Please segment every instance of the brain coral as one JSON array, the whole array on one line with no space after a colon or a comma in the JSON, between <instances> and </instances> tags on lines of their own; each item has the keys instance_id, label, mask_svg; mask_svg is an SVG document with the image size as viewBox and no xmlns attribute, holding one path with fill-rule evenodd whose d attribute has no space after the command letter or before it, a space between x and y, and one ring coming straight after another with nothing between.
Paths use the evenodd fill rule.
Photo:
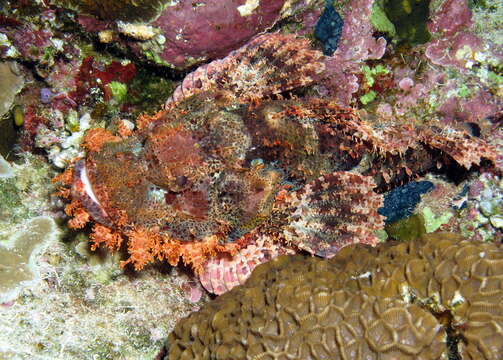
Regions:
<instances>
[{"instance_id":1,"label":"brain coral","mask_svg":"<svg viewBox=\"0 0 503 360\"><path fill-rule=\"evenodd\" d=\"M208 304L179 323L169 336L165 350L160 358L166 359L433 359L497 359L503 350L503 249L497 244L463 240L452 234L434 234L419 240L373 248L360 244L346 247L330 260L301 256L281 256L257 267L245 285L237 287Z\"/></svg>"}]
</instances>

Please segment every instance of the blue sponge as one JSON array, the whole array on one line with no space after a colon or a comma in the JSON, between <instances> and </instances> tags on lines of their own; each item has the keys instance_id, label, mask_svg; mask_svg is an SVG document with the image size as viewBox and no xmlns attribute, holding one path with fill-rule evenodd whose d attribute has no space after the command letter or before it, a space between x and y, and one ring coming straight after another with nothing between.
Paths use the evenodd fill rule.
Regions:
<instances>
[{"instance_id":1,"label":"blue sponge","mask_svg":"<svg viewBox=\"0 0 503 360\"><path fill-rule=\"evenodd\" d=\"M341 36L343 24L343 20L339 14L338 14L333 5L332 0L327 0L325 9L317 22L314 35L323 45L323 53L328 56L332 55L337 48L339 40Z\"/></svg>"},{"instance_id":2,"label":"blue sponge","mask_svg":"<svg viewBox=\"0 0 503 360\"><path fill-rule=\"evenodd\" d=\"M393 189L384 195L384 206L377 211L386 218L384 223L389 224L404 218L410 216L421 199L420 195L428 192L434 188L434 184L429 181L421 181L417 182L412 182L400 187Z\"/></svg>"}]
</instances>

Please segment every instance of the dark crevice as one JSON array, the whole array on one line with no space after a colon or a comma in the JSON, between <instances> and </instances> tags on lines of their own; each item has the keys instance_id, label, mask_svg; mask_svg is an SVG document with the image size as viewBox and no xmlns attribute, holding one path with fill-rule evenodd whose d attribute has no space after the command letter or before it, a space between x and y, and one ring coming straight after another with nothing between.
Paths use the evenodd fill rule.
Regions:
<instances>
[{"instance_id":1,"label":"dark crevice","mask_svg":"<svg viewBox=\"0 0 503 360\"><path fill-rule=\"evenodd\" d=\"M451 311L447 310L440 313L431 312L437 318L444 328L446 333L446 343L448 356L449 360L461 360L462 358L459 352L458 344L465 340L461 333L457 330L455 326L453 325L454 317Z\"/></svg>"},{"instance_id":2,"label":"dark crevice","mask_svg":"<svg viewBox=\"0 0 503 360\"><path fill-rule=\"evenodd\" d=\"M416 298L416 299L412 301L423 309L431 313L438 321L441 325L445 332L446 336L446 343L448 358L450 360L462 360L462 357L459 351L459 346L458 346L461 342L466 343L466 340L462 334L459 330L459 325L457 328L454 324L454 316L451 310L435 311L434 304L430 300L424 301Z\"/></svg>"}]
</instances>

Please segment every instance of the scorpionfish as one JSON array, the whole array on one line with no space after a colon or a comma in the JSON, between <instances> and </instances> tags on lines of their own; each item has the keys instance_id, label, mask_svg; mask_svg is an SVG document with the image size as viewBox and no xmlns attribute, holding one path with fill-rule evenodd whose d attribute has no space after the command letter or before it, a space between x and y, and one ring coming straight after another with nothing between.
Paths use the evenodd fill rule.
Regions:
<instances>
[{"instance_id":1,"label":"scorpionfish","mask_svg":"<svg viewBox=\"0 0 503 360\"><path fill-rule=\"evenodd\" d=\"M324 74L324 55L312 48L307 40L280 34L263 34L225 58L205 65L188 75L161 111L153 116L142 116L137 122L137 129L128 136L115 135L104 129L89 129L82 145L87 151L85 158L80 159L58 179L67 186L60 193L71 200L65 211L71 216L70 227L81 228L91 221L93 249L102 244L112 250L125 246L129 254L128 262L138 269L156 260L165 260L174 266L181 261L203 274L205 262L220 254L234 255L251 244L260 249L261 262L280 253L278 244L330 258L343 246L358 242L375 245L378 241L373 231L383 228L383 218L377 211L383 202L383 196L375 191L377 187L406 181L440 163L455 163L467 168L494 157L494 151L481 140L453 130L448 132L435 128L418 128L412 125L391 125L384 131L374 129L351 108L341 106L330 100L307 96L306 87L316 83Z\"/></svg>"}]
</instances>

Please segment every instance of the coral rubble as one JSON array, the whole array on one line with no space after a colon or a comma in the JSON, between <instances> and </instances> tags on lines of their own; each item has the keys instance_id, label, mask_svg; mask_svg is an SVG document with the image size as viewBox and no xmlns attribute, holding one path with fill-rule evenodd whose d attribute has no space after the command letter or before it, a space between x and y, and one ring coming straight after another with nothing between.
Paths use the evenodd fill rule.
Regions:
<instances>
[{"instance_id":1,"label":"coral rubble","mask_svg":"<svg viewBox=\"0 0 503 360\"><path fill-rule=\"evenodd\" d=\"M381 245L377 248L355 245L346 247L330 260L300 256L281 256L256 268L249 280L208 304L179 323L168 338L162 359L170 360L190 358L248 359L257 358L335 359L343 358L362 359L430 359L451 358L497 360L501 352L503 341L503 314L502 299L503 253L500 245L462 240L457 235L440 233L406 243Z\"/></svg>"},{"instance_id":2,"label":"coral rubble","mask_svg":"<svg viewBox=\"0 0 503 360\"><path fill-rule=\"evenodd\" d=\"M493 238L503 240L503 182L500 176L488 173L484 173L477 178L472 184L467 195L467 204L466 208L462 210L462 215L467 221L461 226L461 230L464 235L469 237L486 241Z\"/></svg>"},{"instance_id":3,"label":"coral rubble","mask_svg":"<svg viewBox=\"0 0 503 360\"><path fill-rule=\"evenodd\" d=\"M82 233L72 242L58 240L52 242L34 254L40 280L36 282L25 283L17 298L0 305L0 359L23 359L33 357L50 360L62 356L69 359L91 360L96 358L105 359L153 359L166 337L180 318L187 315L208 299L205 295L198 303L189 302L183 295L182 286L188 277L175 270L165 273L149 269L133 279L118 268L118 256L105 256L93 253L88 249L89 239Z\"/></svg>"},{"instance_id":4,"label":"coral rubble","mask_svg":"<svg viewBox=\"0 0 503 360\"><path fill-rule=\"evenodd\" d=\"M57 206L51 199L50 194L55 191L55 187L51 183L51 178L55 173L45 161L42 157L28 153L23 155L17 163L11 162L6 162L8 167L8 176L0 176L0 241L6 241L25 228L26 224L30 219L42 216L55 216L55 210Z\"/></svg>"}]
</instances>

